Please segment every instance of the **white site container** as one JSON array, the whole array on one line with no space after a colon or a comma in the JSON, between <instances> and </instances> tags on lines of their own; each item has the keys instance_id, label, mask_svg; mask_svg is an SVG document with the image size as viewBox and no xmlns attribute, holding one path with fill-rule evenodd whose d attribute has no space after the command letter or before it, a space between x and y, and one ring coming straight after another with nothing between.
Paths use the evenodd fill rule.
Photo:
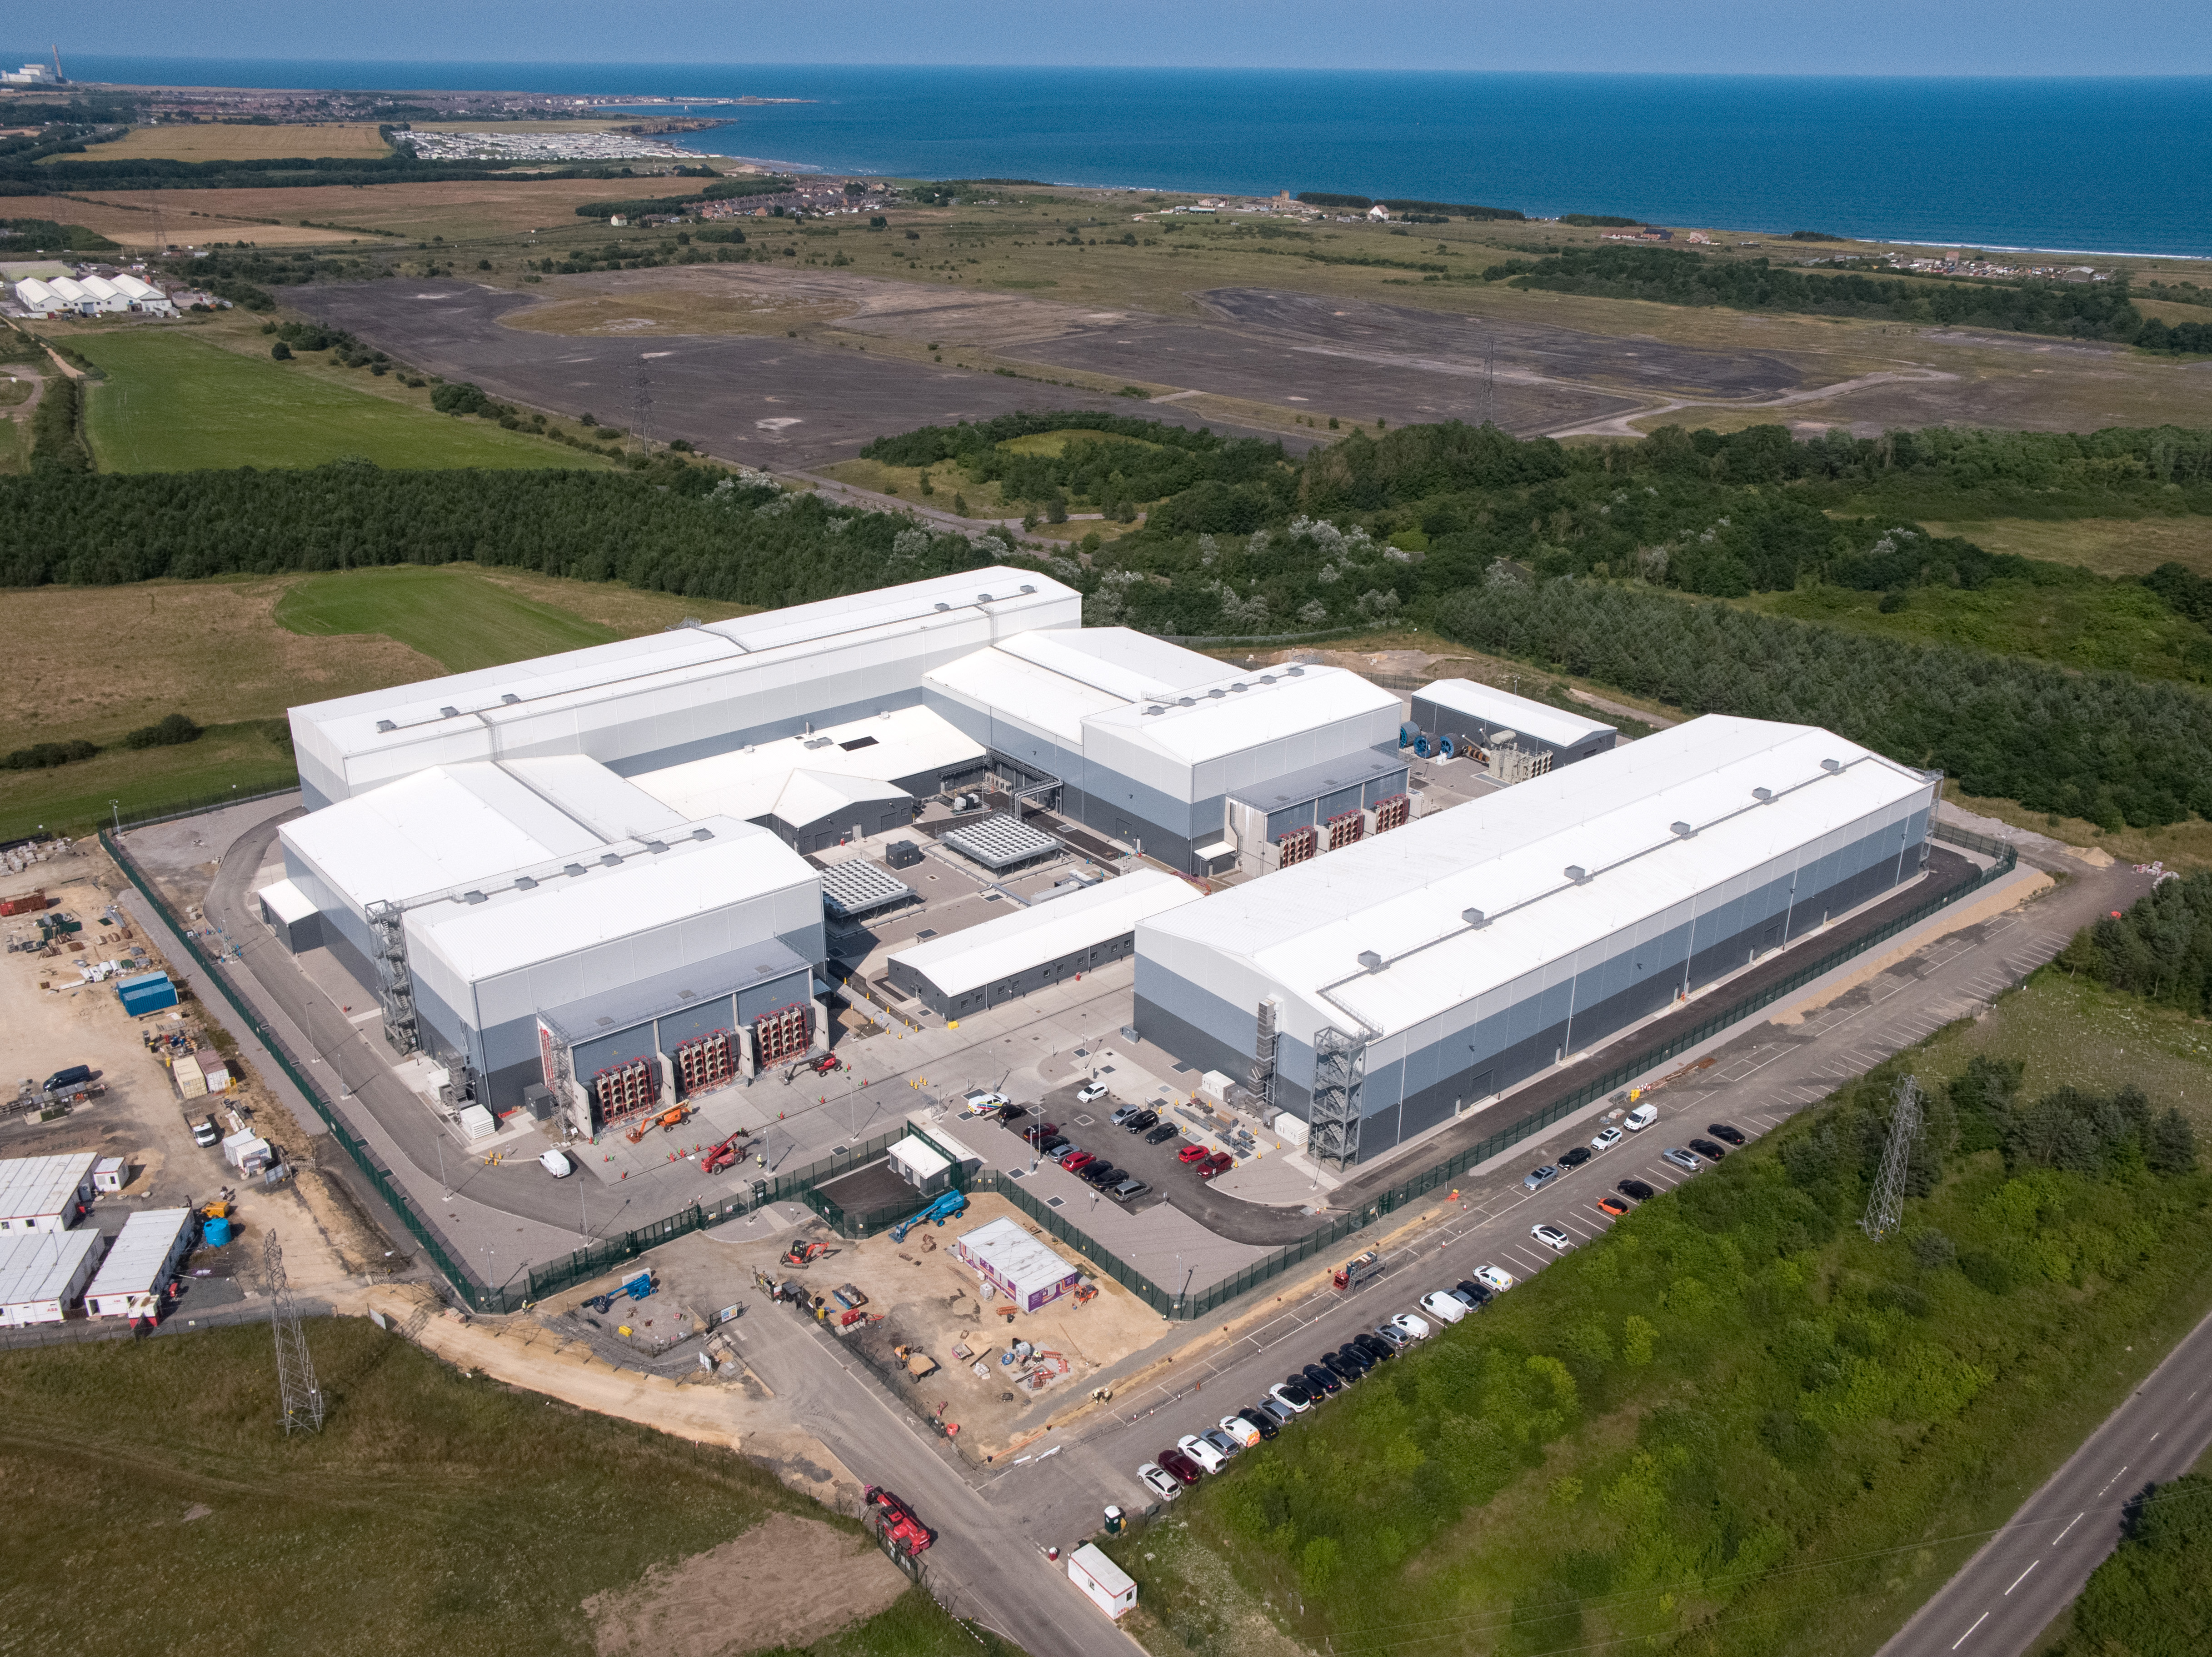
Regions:
<instances>
[{"instance_id":1,"label":"white site container","mask_svg":"<svg viewBox=\"0 0 2212 1657\"><path fill-rule=\"evenodd\" d=\"M1117 1619L1137 1603L1137 1583L1094 1544L1085 1544L1068 1556L1068 1574L1071 1581L1110 1617Z\"/></svg>"},{"instance_id":2,"label":"white site container","mask_svg":"<svg viewBox=\"0 0 2212 1657\"><path fill-rule=\"evenodd\" d=\"M169 1275L190 1248L196 1234L191 1209L147 1210L130 1216L86 1292L86 1307L89 1317L158 1318Z\"/></svg>"}]
</instances>

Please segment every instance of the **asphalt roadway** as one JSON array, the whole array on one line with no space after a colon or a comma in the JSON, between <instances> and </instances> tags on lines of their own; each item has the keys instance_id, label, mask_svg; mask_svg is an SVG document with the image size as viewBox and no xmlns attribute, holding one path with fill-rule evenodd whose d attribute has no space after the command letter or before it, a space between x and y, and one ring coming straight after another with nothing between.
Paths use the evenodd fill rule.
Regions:
<instances>
[{"instance_id":1,"label":"asphalt roadway","mask_svg":"<svg viewBox=\"0 0 2212 1657\"><path fill-rule=\"evenodd\" d=\"M2129 1510L2150 1486L2187 1472L2212 1444L2212 1316L2194 1329L2048 1481L1881 1649L1881 1657L2016 1657L2028 1650L2119 1542Z\"/></svg>"}]
</instances>

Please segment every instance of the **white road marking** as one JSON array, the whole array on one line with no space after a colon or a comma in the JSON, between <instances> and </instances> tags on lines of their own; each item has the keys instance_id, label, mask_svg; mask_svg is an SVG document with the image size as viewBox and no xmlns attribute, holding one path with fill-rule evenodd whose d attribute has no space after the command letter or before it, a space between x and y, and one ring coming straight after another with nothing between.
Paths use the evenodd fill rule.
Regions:
<instances>
[{"instance_id":1,"label":"white road marking","mask_svg":"<svg viewBox=\"0 0 2212 1657\"><path fill-rule=\"evenodd\" d=\"M2025 1569L2004 1592L2007 1596L2024 1581L2033 1571L2039 1563L2039 1558L2033 1563Z\"/></svg>"},{"instance_id":2,"label":"white road marking","mask_svg":"<svg viewBox=\"0 0 2212 1657\"><path fill-rule=\"evenodd\" d=\"M2063 1538L2085 1514L2086 1509L2084 1513L2077 1514L2053 1540L2054 1547L2058 1542L2063 1541Z\"/></svg>"},{"instance_id":3,"label":"white road marking","mask_svg":"<svg viewBox=\"0 0 2212 1657\"><path fill-rule=\"evenodd\" d=\"M1984 1611L1954 1644L1951 1649L1956 1651L1965 1642L1986 1619L1990 1612Z\"/></svg>"}]
</instances>

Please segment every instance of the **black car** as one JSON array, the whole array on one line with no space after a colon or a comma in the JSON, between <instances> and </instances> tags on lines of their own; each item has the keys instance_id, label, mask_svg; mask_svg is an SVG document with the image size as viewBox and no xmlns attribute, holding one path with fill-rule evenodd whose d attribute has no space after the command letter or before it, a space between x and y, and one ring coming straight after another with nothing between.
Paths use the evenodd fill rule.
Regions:
<instances>
[{"instance_id":1,"label":"black car","mask_svg":"<svg viewBox=\"0 0 2212 1657\"><path fill-rule=\"evenodd\" d=\"M1103 1189L1110 1183L1118 1183L1128 1175L1109 1163L1101 1161L1091 1163L1079 1172L1078 1177L1100 1189Z\"/></svg>"},{"instance_id":2,"label":"black car","mask_svg":"<svg viewBox=\"0 0 2212 1657\"><path fill-rule=\"evenodd\" d=\"M1578 1145L1571 1148L1561 1155L1559 1160L1559 1166L1566 1169L1571 1169L1581 1166L1592 1159L1594 1153L1588 1146Z\"/></svg>"},{"instance_id":3,"label":"black car","mask_svg":"<svg viewBox=\"0 0 2212 1657\"><path fill-rule=\"evenodd\" d=\"M1717 1163L1728 1154L1723 1147L1710 1139L1699 1137L1691 1139L1688 1142L1689 1148L1708 1161Z\"/></svg>"},{"instance_id":4,"label":"black car","mask_svg":"<svg viewBox=\"0 0 2212 1657\"><path fill-rule=\"evenodd\" d=\"M1346 1384L1359 1380L1370 1367L1356 1357L1339 1350L1323 1354L1321 1363Z\"/></svg>"},{"instance_id":5,"label":"black car","mask_svg":"<svg viewBox=\"0 0 2212 1657\"><path fill-rule=\"evenodd\" d=\"M1638 1203L1648 1201L1657 1194L1656 1189L1646 1182L1635 1179L1627 1179L1618 1182L1616 1188L1620 1193Z\"/></svg>"},{"instance_id":6,"label":"black car","mask_svg":"<svg viewBox=\"0 0 2212 1657\"><path fill-rule=\"evenodd\" d=\"M1074 1142L1066 1136L1054 1134L1045 1137L1038 1142L1037 1148L1047 1156L1055 1155L1060 1152Z\"/></svg>"},{"instance_id":7,"label":"black car","mask_svg":"<svg viewBox=\"0 0 2212 1657\"><path fill-rule=\"evenodd\" d=\"M1478 1309L1487 1305L1494 1296L1494 1292L1487 1285L1473 1279L1461 1281L1454 1285L1454 1291L1472 1300Z\"/></svg>"},{"instance_id":8,"label":"black car","mask_svg":"<svg viewBox=\"0 0 2212 1657\"><path fill-rule=\"evenodd\" d=\"M1733 1146L1741 1147L1747 1143L1747 1136L1738 1129L1727 1123L1714 1123L1709 1124L1708 1132L1714 1137Z\"/></svg>"},{"instance_id":9,"label":"black car","mask_svg":"<svg viewBox=\"0 0 2212 1657\"><path fill-rule=\"evenodd\" d=\"M1279 1435L1280 1429L1273 1419L1255 1407L1247 1407L1236 1411L1237 1416L1250 1424L1258 1431L1263 1440L1271 1440Z\"/></svg>"},{"instance_id":10,"label":"black car","mask_svg":"<svg viewBox=\"0 0 2212 1657\"><path fill-rule=\"evenodd\" d=\"M1300 1379L1309 1393L1316 1397L1335 1394L1342 1390L1343 1380L1321 1363L1309 1363L1300 1373Z\"/></svg>"},{"instance_id":11,"label":"black car","mask_svg":"<svg viewBox=\"0 0 2212 1657\"><path fill-rule=\"evenodd\" d=\"M1159 1118L1157 1112L1150 1109L1145 1109L1123 1122L1122 1125L1125 1130L1131 1133L1140 1133L1157 1125Z\"/></svg>"},{"instance_id":12,"label":"black car","mask_svg":"<svg viewBox=\"0 0 2212 1657\"><path fill-rule=\"evenodd\" d=\"M1281 1391L1293 1405L1303 1404L1309 1406L1318 1401L1319 1396L1310 1387L1302 1374L1292 1373L1281 1386Z\"/></svg>"},{"instance_id":13,"label":"black car","mask_svg":"<svg viewBox=\"0 0 2212 1657\"><path fill-rule=\"evenodd\" d=\"M1145 1143L1158 1145L1177 1136L1181 1130L1171 1124L1163 1123L1145 1136Z\"/></svg>"},{"instance_id":14,"label":"black car","mask_svg":"<svg viewBox=\"0 0 2212 1657\"><path fill-rule=\"evenodd\" d=\"M1395 1355L1394 1349L1378 1336L1363 1331L1353 1337L1351 1343L1362 1353L1376 1362L1386 1361Z\"/></svg>"}]
</instances>

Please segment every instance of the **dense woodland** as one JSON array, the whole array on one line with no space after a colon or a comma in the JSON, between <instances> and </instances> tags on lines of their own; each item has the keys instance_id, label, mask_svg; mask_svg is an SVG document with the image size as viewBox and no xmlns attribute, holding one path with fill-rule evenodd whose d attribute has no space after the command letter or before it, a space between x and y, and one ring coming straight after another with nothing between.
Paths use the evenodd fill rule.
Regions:
<instances>
[{"instance_id":1,"label":"dense woodland","mask_svg":"<svg viewBox=\"0 0 2212 1657\"><path fill-rule=\"evenodd\" d=\"M2193 1472L2150 1488L2129 1503L2121 1544L2094 1572L2072 1609L2072 1628L2061 1642L2048 1648L2049 1657L2194 1657L2212 1644L2212 1476Z\"/></svg>"},{"instance_id":2,"label":"dense woodland","mask_svg":"<svg viewBox=\"0 0 2212 1657\"><path fill-rule=\"evenodd\" d=\"M1664 247L1619 245L1562 252L1540 260L1510 260L1484 271L1483 278L1522 288L1595 296L1825 315L1871 317L1937 326L1960 326L2133 343L2160 350L2197 350L2207 346L2183 342L2211 332L2199 324L2150 326L2132 303L2124 281L2071 283L2030 279L1903 278L1778 266L1765 259L1726 260Z\"/></svg>"},{"instance_id":3,"label":"dense woodland","mask_svg":"<svg viewBox=\"0 0 2212 1657\"><path fill-rule=\"evenodd\" d=\"M2060 957L2059 966L2116 989L2200 1016L2212 1015L2212 874L2202 872L2165 879L2124 912L2103 918L2077 935Z\"/></svg>"}]
</instances>

